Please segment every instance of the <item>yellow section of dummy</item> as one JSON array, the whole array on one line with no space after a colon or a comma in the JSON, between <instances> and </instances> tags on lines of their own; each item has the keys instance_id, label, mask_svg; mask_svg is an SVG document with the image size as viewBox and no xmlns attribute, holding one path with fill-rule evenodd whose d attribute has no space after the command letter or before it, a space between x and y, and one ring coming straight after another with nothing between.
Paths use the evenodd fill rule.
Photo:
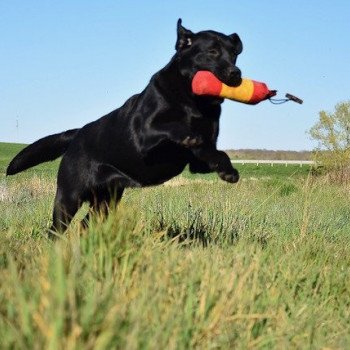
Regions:
<instances>
[{"instance_id":1,"label":"yellow section of dummy","mask_svg":"<svg viewBox=\"0 0 350 350\"><path fill-rule=\"evenodd\" d=\"M223 83L222 88L220 93L220 97L225 98L227 98L242 102L247 103L249 102L254 92L254 84L252 80L248 79L242 79L242 83L239 86L235 87L231 87Z\"/></svg>"}]
</instances>

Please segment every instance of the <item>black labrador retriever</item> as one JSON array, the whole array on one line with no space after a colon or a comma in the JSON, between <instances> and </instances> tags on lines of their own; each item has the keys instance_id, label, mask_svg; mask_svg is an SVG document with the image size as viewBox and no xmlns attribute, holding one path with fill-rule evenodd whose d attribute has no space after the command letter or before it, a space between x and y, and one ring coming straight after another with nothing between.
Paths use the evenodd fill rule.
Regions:
<instances>
[{"instance_id":1,"label":"black labrador retriever","mask_svg":"<svg viewBox=\"0 0 350 350\"><path fill-rule=\"evenodd\" d=\"M127 100L124 105L99 119L80 128L45 137L35 142L24 149L11 161L7 169L7 175L12 175L43 162L49 161L63 155L58 172L57 191L54 205L52 230L60 232L64 231L83 202L89 202L94 210L106 213L111 200L120 201L125 187L140 187L161 184L182 172L187 164L192 173L206 173L216 171L223 180L234 183L240 178L237 170L233 168L228 156L216 148L222 99L214 97L194 95L191 90L191 82L195 73L200 70L208 70L215 74L221 81L231 86L238 86L241 82L241 71L235 66L237 57L242 51L242 44L238 34L226 35L213 31L203 31L195 33L183 27L179 18L177 26L176 52L169 63L153 76L145 89Z\"/></svg>"}]
</instances>

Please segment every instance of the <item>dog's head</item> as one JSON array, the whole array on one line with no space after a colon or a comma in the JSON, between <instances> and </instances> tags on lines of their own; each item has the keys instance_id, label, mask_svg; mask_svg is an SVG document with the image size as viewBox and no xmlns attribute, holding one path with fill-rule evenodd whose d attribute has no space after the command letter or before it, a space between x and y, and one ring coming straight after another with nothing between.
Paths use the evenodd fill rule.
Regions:
<instances>
[{"instance_id":1,"label":"dog's head","mask_svg":"<svg viewBox=\"0 0 350 350\"><path fill-rule=\"evenodd\" d=\"M229 86L238 86L241 82L241 71L236 65L237 56L241 53L243 48L242 43L239 37L236 33L229 35L225 35L221 33L213 31L203 31L195 33L183 27L179 18L177 25L177 30L176 55L179 62L179 68L182 75L192 80L195 73L200 70L207 70L212 72L216 77Z\"/></svg>"}]
</instances>

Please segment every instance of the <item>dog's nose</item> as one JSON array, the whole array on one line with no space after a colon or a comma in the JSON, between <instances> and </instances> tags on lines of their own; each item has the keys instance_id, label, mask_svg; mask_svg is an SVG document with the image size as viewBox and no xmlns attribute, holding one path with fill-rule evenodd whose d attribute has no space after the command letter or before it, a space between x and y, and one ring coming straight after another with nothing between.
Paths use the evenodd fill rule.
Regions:
<instances>
[{"instance_id":1,"label":"dog's nose","mask_svg":"<svg viewBox=\"0 0 350 350\"><path fill-rule=\"evenodd\" d=\"M229 67L227 71L227 84L230 86L238 86L240 85L242 81L241 77L241 73L240 69L234 66L233 67Z\"/></svg>"},{"instance_id":2,"label":"dog's nose","mask_svg":"<svg viewBox=\"0 0 350 350\"><path fill-rule=\"evenodd\" d=\"M229 68L228 69L228 74L230 79L235 80L241 79L241 72L239 68L235 67L231 67Z\"/></svg>"}]
</instances>

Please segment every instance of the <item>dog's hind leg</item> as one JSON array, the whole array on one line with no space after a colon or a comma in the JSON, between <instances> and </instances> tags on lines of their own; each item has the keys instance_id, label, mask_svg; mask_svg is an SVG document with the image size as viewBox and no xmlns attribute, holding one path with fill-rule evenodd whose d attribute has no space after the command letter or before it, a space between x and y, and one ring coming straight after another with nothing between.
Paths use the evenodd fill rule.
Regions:
<instances>
[{"instance_id":1,"label":"dog's hind leg","mask_svg":"<svg viewBox=\"0 0 350 350\"><path fill-rule=\"evenodd\" d=\"M109 212L110 205L117 205L121 199L124 191L124 187L118 187L112 190L106 189L100 189L97 191L95 191L90 202L92 203L91 207L89 211L81 223L84 228L87 228L91 219L92 215L99 215L103 218L106 218Z\"/></svg>"},{"instance_id":2,"label":"dog's hind leg","mask_svg":"<svg viewBox=\"0 0 350 350\"><path fill-rule=\"evenodd\" d=\"M54 205L53 214L53 222L49 232L50 239L55 236L55 232L61 234L66 230L72 219L78 210L81 203L78 196L75 196L70 193L63 193L63 191L58 188L57 191Z\"/></svg>"},{"instance_id":3,"label":"dog's hind leg","mask_svg":"<svg viewBox=\"0 0 350 350\"><path fill-rule=\"evenodd\" d=\"M89 197L89 200L91 207L89 211L81 223L84 228L87 228L92 215L97 214L103 218L107 217L109 210L111 204L115 205L120 201L125 187L140 187L141 185L121 171L109 164L102 163L97 166L97 171L94 178L94 186Z\"/></svg>"}]
</instances>

